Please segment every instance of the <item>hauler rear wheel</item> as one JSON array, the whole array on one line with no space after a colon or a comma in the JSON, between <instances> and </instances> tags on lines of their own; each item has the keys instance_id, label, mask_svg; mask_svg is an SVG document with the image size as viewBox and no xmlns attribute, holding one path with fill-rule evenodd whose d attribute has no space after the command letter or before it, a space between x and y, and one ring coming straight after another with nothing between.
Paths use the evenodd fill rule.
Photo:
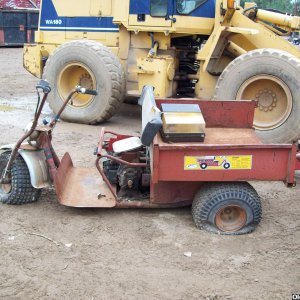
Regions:
<instances>
[{"instance_id":1,"label":"hauler rear wheel","mask_svg":"<svg viewBox=\"0 0 300 300\"><path fill-rule=\"evenodd\" d=\"M252 232L260 222L262 211L260 199L254 188L248 182L240 182L234 183L230 182L226 183L219 183L208 183L203 186L195 196L192 207L192 216L197 227L215 233L227 235L238 235Z\"/></svg>"},{"instance_id":2,"label":"hauler rear wheel","mask_svg":"<svg viewBox=\"0 0 300 300\"><path fill-rule=\"evenodd\" d=\"M225 69L219 78L216 87L214 99L219 100L256 100L258 104L255 112L254 125L258 134L264 142L271 143L287 143L295 141L300 138L300 123L297 118L300 114L300 60L290 54L283 51L272 49L260 49L252 51L240 56L231 62Z\"/></svg>"},{"instance_id":3,"label":"hauler rear wheel","mask_svg":"<svg viewBox=\"0 0 300 300\"><path fill-rule=\"evenodd\" d=\"M69 103L62 115L62 119L73 122L92 124L105 121L112 117L120 107L124 99L125 87L125 76L119 60L107 47L95 41L83 40L78 40L65 43L56 49L48 59L45 67L43 77L49 81L53 92L49 94L48 100L50 106L56 114L58 112L62 104L72 89L77 85L99 91L97 96L79 94L74 97L73 101Z\"/></svg>"}]
</instances>

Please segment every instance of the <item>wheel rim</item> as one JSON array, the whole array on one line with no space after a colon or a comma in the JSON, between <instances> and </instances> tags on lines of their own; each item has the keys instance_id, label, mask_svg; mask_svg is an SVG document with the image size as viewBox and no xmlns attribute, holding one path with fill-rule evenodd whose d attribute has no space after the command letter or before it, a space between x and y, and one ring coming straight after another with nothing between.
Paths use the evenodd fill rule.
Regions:
<instances>
[{"instance_id":1,"label":"wheel rim","mask_svg":"<svg viewBox=\"0 0 300 300\"><path fill-rule=\"evenodd\" d=\"M59 95L61 99L66 99L69 94L74 88L77 84L85 88L96 90L96 80L94 75L92 71L88 67L83 64L77 63L70 63L65 66L61 71L58 77L57 83L57 87ZM69 106L77 108L83 108L91 104L96 96L78 94L73 96L72 103L69 102Z\"/></svg>"},{"instance_id":2,"label":"wheel rim","mask_svg":"<svg viewBox=\"0 0 300 300\"><path fill-rule=\"evenodd\" d=\"M1 192L5 193L3 194L8 194L10 193L12 188L11 184L1 184L0 188Z\"/></svg>"},{"instance_id":3,"label":"wheel rim","mask_svg":"<svg viewBox=\"0 0 300 300\"><path fill-rule=\"evenodd\" d=\"M292 110L292 95L289 88L283 81L276 77L269 75L258 75L250 78L242 84L237 93L237 100L255 100L258 102L258 106L255 111L254 122L254 128L261 130L268 130L276 128L283 124L289 116Z\"/></svg>"},{"instance_id":4,"label":"wheel rim","mask_svg":"<svg viewBox=\"0 0 300 300\"><path fill-rule=\"evenodd\" d=\"M221 209L220 209L216 215L215 222L218 229L224 232L234 232L239 230L245 226L247 217L245 210L240 207L241 206L233 205L228 205Z\"/></svg>"},{"instance_id":5,"label":"wheel rim","mask_svg":"<svg viewBox=\"0 0 300 300\"><path fill-rule=\"evenodd\" d=\"M10 193L12 189L12 185L10 184L0 184L0 193L4 194L8 194ZM3 167L2 165L0 171L1 177L2 179L2 176L5 170L6 164L4 165L3 163ZM7 178L11 180L11 177L10 176Z\"/></svg>"}]
</instances>

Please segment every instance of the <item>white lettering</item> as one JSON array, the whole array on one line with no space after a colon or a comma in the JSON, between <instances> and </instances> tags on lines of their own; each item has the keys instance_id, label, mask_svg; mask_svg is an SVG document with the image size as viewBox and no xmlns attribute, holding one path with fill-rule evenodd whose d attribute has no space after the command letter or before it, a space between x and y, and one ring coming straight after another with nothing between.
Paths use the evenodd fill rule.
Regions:
<instances>
[{"instance_id":1,"label":"white lettering","mask_svg":"<svg viewBox=\"0 0 300 300\"><path fill-rule=\"evenodd\" d=\"M46 25L60 25L62 24L62 20L60 19L51 19L53 20L49 19L46 19L45 21Z\"/></svg>"}]
</instances>

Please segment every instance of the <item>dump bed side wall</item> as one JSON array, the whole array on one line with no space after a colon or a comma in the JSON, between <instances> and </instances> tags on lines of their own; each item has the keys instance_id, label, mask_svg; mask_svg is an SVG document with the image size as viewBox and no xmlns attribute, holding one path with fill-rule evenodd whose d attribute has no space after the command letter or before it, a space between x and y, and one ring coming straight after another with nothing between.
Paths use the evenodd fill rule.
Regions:
<instances>
[{"instance_id":1,"label":"dump bed side wall","mask_svg":"<svg viewBox=\"0 0 300 300\"><path fill-rule=\"evenodd\" d=\"M190 143L186 142L178 143L172 143L164 142L160 134L155 137L152 149L152 172L151 203L165 203L170 202L175 203L192 200L196 192L204 182L214 181L251 181L255 180L268 181L282 181L290 185L294 185L294 174L296 163L296 145L288 144L263 144L252 129L249 120L253 121L254 103L245 101L231 101L219 102L190 100L189 103L199 104L208 124L206 131L206 137L204 142ZM210 127L216 117L219 121L213 125L221 125L224 127ZM169 101L164 99L157 101L158 105ZM177 103L187 103L187 100L181 100L177 99ZM238 122L233 122L235 116Z\"/></svg>"}]
</instances>

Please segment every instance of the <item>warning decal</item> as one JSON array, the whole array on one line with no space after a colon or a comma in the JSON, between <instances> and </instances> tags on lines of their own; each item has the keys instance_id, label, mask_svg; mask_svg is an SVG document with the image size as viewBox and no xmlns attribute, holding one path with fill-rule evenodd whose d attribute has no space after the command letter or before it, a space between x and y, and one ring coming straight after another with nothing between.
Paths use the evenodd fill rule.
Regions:
<instances>
[{"instance_id":1,"label":"warning decal","mask_svg":"<svg viewBox=\"0 0 300 300\"><path fill-rule=\"evenodd\" d=\"M240 155L236 156L184 156L184 170L243 170L252 169L252 155Z\"/></svg>"}]
</instances>

